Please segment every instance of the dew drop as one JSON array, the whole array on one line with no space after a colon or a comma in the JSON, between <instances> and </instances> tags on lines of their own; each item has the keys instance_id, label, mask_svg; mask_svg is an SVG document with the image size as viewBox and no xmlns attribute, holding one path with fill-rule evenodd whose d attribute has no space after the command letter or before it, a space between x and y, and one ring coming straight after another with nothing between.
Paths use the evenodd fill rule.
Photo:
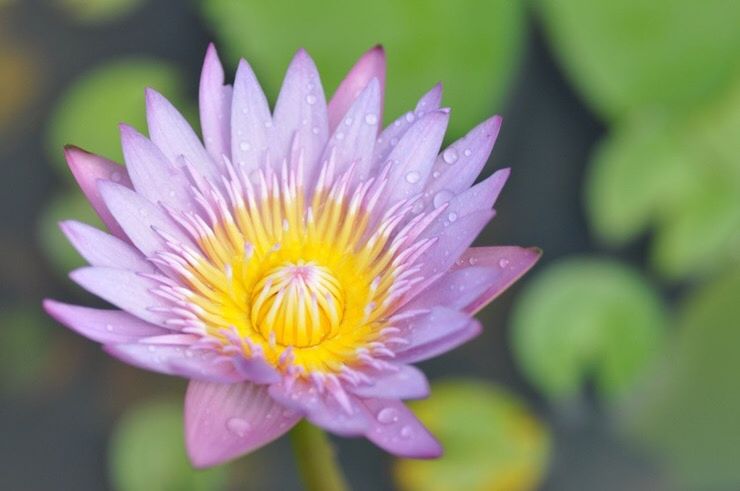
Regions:
<instances>
[{"instance_id":1,"label":"dew drop","mask_svg":"<svg viewBox=\"0 0 740 491\"><path fill-rule=\"evenodd\" d=\"M405 439L409 438L412 435L413 431L411 427L407 425L406 425L401 428L400 432L400 436Z\"/></svg>"},{"instance_id":2,"label":"dew drop","mask_svg":"<svg viewBox=\"0 0 740 491\"><path fill-rule=\"evenodd\" d=\"M268 128L272 127L273 124L271 120L267 120L269 121L265 121L264 126Z\"/></svg>"},{"instance_id":3,"label":"dew drop","mask_svg":"<svg viewBox=\"0 0 740 491\"><path fill-rule=\"evenodd\" d=\"M245 437L251 428L250 424L246 419L240 418L233 417L233 418L228 419L226 423L227 429L233 433L237 436L241 438Z\"/></svg>"},{"instance_id":4,"label":"dew drop","mask_svg":"<svg viewBox=\"0 0 740 491\"><path fill-rule=\"evenodd\" d=\"M313 105L316 101L316 96L312 94L308 94L306 97L306 101L309 105Z\"/></svg>"},{"instance_id":5,"label":"dew drop","mask_svg":"<svg viewBox=\"0 0 740 491\"><path fill-rule=\"evenodd\" d=\"M346 125L349 126L353 123L353 118L351 117L347 117L344 122L345 122Z\"/></svg>"},{"instance_id":6,"label":"dew drop","mask_svg":"<svg viewBox=\"0 0 740 491\"><path fill-rule=\"evenodd\" d=\"M473 265L477 263L477 260L475 258L471 257L468 261L470 265Z\"/></svg>"},{"instance_id":7,"label":"dew drop","mask_svg":"<svg viewBox=\"0 0 740 491\"><path fill-rule=\"evenodd\" d=\"M193 356L193 351L189 349L187 349L184 351L184 355L188 358L192 358Z\"/></svg>"},{"instance_id":8,"label":"dew drop","mask_svg":"<svg viewBox=\"0 0 740 491\"><path fill-rule=\"evenodd\" d=\"M509 265L510 261L508 259L504 258L501 258L498 263L499 267L504 268L505 268Z\"/></svg>"},{"instance_id":9,"label":"dew drop","mask_svg":"<svg viewBox=\"0 0 740 491\"><path fill-rule=\"evenodd\" d=\"M453 164L458 158L458 154L456 150L453 148L447 148L443 153L443 158L445 162L449 164Z\"/></svg>"},{"instance_id":10,"label":"dew drop","mask_svg":"<svg viewBox=\"0 0 740 491\"><path fill-rule=\"evenodd\" d=\"M244 114L244 115L248 114L248 109L245 107L241 109L242 114Z\"/></svg>"},{"instance_id":11,"label":"dew drop","mask_svg":"<svg viewBox=\"0 0 740 491\"><path fill-rule=\"evenodd\" d=\"M250 147L249 143L244 141L240 143L240 149L243 151L247 151L251 148Z\"/></svg>"},{"instance_id":12,"label":"dew drop","mask_svg":"<svg viewBox=\"0 0 740 491\"><path fill-rule=\"evenodd\" d=\"M318 127L313 127L312 129L312 133L318 135L320 131Z\"/></svg>"},{"instance_id":13,"label":"dew drop","mask_svg":"<svg viewBox=\"0 0 740 491\"><path fill-rule=\"evenodd\" d=\"M379 423L386 424L390 424L396 422L398 419L398 413L394 408L388 407L379 411L377 415L377 419Z\"/></svg>"},{"instance_id":14,"label":"dew drop","mask_svg":"<svg viewBox=\"0 0 740 491\"><path fill-rule=\"evenodd\" d=\"M454 197L454 193L448 190L444 189L435 194L433 201L434 208L438 208L444 204L448 202Z\"/></svg>"},{"instance_id":15,"label":"dew drop","mask_svg":"<svg viewBox=\"0 0 740 491\"><path fill-rule=\"evenodd\" d=\"M448 215L448 219L451 223L452 222L456 221L457 217L457 214L454 212L450 212Z\"/></svg>"},{"instance_id":16,"label":"dew drop","mask_svg":"<svg viewBox=\"0 0 740 491\"><path fill-rule=\"evenodd\" d=\"M343 140L345 136L343 132L338 132L335 136L337 140Z\"/></svg>"},{"instance_id":17,"label":"dew drop","mask_svg":"<svg viewBox=\"0 0 740 491\"><path fill-rule=\"evenodd\" d=\"M464 152L463 151L465 157L469 157L472 153L473 152L469 149L465 149Z\"/></svg>"},{"instance_id":18,"label":"dew drop","mask_svg":"<svg viewBox=\"0 0 740 491\"><path fill-rule=\"evenodd\" d=\"M107 324L106 327L105 327L108 332L113 332L114 328L115 327L111 324Z\"/></svg>"},{"instance_id":19,"label":"dew drop","mask_svg":"<svg viewBox=\"0 0 740 491\"><path fill-rule=\"evenodd\" d=\"M414 112L407 112L405 116L406 121L410 123L414 121L415 117L416 116L412 113Z\"/></svg>"},{"instance_id":20,"label":"dew drop","mask_svg":"<svg viewBox=\"0 0 740 491\"><path fill-rule=\"evenodd\" d=\"M365 116L365 122L370 125L374 125L377 124L378 120L377 116L374 114L370 113Z\"/></svg>"},{"instance_id":21,"label":"dew drop","mask_svg":"<svg viewBox=\"0 0 740 491\"><path fill-rule=\"evenodd\" d=\"M420 175L417 171L413 171L406 174L406 181L411 184L417 183L420 179Z\"/></svg>"},{"instance_id":22,"label":"dew drop","mask_svg":"<svg viewBox=\"0 0 740 491\"><path fill-rule=\"evenodd\" d=\"M434 178L438 178L440 176L440 172L438 171L434 171L432 175Z\"/></svg>"}]
</instances>

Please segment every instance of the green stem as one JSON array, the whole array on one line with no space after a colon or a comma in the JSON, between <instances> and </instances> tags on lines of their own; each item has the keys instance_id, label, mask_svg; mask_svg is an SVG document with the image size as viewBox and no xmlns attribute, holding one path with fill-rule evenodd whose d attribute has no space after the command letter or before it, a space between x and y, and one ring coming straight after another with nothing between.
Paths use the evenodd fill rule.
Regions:
<instances>
[{"instance_id":1,"label":"green stem","mask_svg":"<svg viewBox=\"0 0 740 491\"><path fill-rule=\"evenodd\" d=\"M291 438L300 475L304 484L306 491L348 491L349 487L335 457L334 449L326 436L322 431L304 420L297 424L291 432Z\"/></svg>"}]
</instances>

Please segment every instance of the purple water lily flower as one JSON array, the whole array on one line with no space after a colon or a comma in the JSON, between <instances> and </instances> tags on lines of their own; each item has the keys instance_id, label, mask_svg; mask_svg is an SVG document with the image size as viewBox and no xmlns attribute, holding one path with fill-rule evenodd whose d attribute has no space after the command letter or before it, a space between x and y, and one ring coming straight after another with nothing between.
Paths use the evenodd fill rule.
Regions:
<instances>
[{"instance_id":1,"label":"purple water lily flower","mask_svg":"<svg viewBox=\"0 0 740 491\"><path fill-rule=\"evenodd\" d=\"M66 150L67 162L83 191L105 223L110 234L71 220L60 225L71 242L90 265L70 273L74 281L119 309L101 310L46 300L45 309L62 324L103 345L108 353L134 366L190 379L185 402L186 446L195 467L213 466L251 451L281 436L302 418L341 436L364 436L387 451L403 457L432 458L441 455L441 447L401 401L428 396L429 385L421 371L410 365L446 352L479 334L481 326L472 316L530 268L539 257L539 250L515 247L469 247L494 214L492 207L508 176L506 168L473 185L491 151L502 120L491 117L439 154L450 111L440 107L441 86L434 87L408 112L381 131L385 72L384 50L376 46L358 61L327 106L316 66L304 50L292 59L273 112L247 61L240 61L233 87L224 84L224 73L213 45L206 54L200 86L201 141L178 111L157 91L146 91L149 138L126 125L120 127L126 168L71 146Z\"/></svg>"}]
</instances>

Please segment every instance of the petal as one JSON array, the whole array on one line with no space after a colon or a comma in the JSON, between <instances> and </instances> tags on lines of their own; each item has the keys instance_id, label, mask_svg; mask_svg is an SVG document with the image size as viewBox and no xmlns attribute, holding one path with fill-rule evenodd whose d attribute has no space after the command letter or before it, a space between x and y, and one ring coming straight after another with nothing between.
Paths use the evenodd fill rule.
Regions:
<instances>
[{"instance_id":1,"label":"petal","mask_svg":"<svg viewBox=\"0 0 740 491\"><path fill-rule=\"evenodd\" d=\"M348 389L355 394L364 398L403 399L419 399L429 396L429 384L424 374L418 369L409 365L401 365L398 371L374 378L372 385L365 385Z\"/></svg>"},{"instance_id":2,"label":"petal","mask_svg":"<svg viewBox=\"0 0 740 491\"><path fill-rule=\"evenodd\" d=\"M47 299L42 303L46 312L63 325L92 340L101 343L126 343L133 342L146 337L166 334L167 330L149 323L120 310L102 310L67 304Z\"/></svg>"},{"instance_id":3,"label":"petal","mask_svg":"<svg viewBox=\"0 0 740 491\"><path fill-rule=\"evenodd\" d=\"M443 451L440 444L405 405L397 400L367 399L363 402L369 413L373 415L372 421L373 425L366 433L367 438L381 448L397 456L409 458L428 459L440 457Z\"/></svg>"},{"instance_id":4,"label":"petal","mask_svg":"<svg viewBox=\"0 0 740 491\"><path fill-rule=\"evenodd\" d=\"M234 367L232 363L221 361L221 355L213 350L191 349L186 346L139 342L138 343L116 344L103 345L104 351L123 362L145 370L192 379L225 383L241 382L243 377Z\"/></svg>"},{"instance_id":5,"label":"petal","mask_svg":"<svg viewBox=\"0 0 740 491\"><path fill-rule=\"evenodd\" d=\"M210 43L208 47L201 75L199 93L199 99L200 119L205 147L216 163L221 163L224 155L230 158L231 154L230 114L231 108L232 88L224 83L224 72L214 45Z\"/></svg>"},{"instance_id":6,"label":"petal","mask_svg":"<svg viewBox=\"0 0 740 491\"><path fill-rule=\"evenodd\" d=\"M188 387L185 402L185 441L188 454L193 465L198 468L202 468L220 464L250 452L278 438L294 426L300 419L299 413L286 410L270 398L266 387L245 382L233 384L222 384L198 381L191 381Z\"/></svg>"},{"instance_id":7,"label":"petal","mask_svg":"<svg viewBox=\"0 0 740 491\"><path fill-rule=\"evenodd\" d=\"M491 282L486 290L481 293L473 300L465 306L464 310L472 315L481 309L510 286L531 268L538 261L542 254L542 250L535 248L525 248L513 246L501 246L497 247L474 247L467 250L460 258L453 268L462 271L469 269L466 265L486 266L494 268L499 272L495 281Z\"/></svg>"},{"instance_id":8,"label":"petal","mask_svg":"<svg viewBox=\"0 0 740 491\"><path fill-rule=\"evenodd\" d=\"M124 157L129 174L135 190L150 201L154 203L163 203L176 210L185 210L192 211L196 209L195 203L191 198L191 184L184 172L179 168L162 153L158 146L131 127L126 125L120 125L121 141Z\"/></svg>"},{"instance_id":9,"label":"petal","mask_svg":"<svg viewBox=\"0 0 740 491\"><path fill-rule=\"evenodd\" d=\"M464 137L451 144L437 159L433 168L432 177L427 183L426 193L432 196L441 191L445 190L454 194L458 194L468 188L476 179L487 162L500 129L502 121L501 116L494 116L477 126Z\"/></svg>"},{"instance_id":10,"label":"petal","mask_svg":"<svg viewBox=\"0 0 740 491\"><path fill-rule=\"evenodd\" d=\"M252 171L263 164L266 151L268 147L273 124L267 100L249 64L243 59L239 61L234 84L231 112L231 150L232 162L246 171Z\"/></svg>"},{"instance_id":11,"label":"petal","mask_svg":"<svg viewBox=\"0 0 740 491\"><path fill-rule=\"evenodd\" d=\"M377 45L362 55L339 86L328 104L329 129L333 132L358 96L373 79L377 79L379 84L380 98L380 112L378 116L379 125L382 120L383 95L385 86L386 66L385 52L382 46Z\"/></svg>"},{"instance_id":12,"label":"petal","mask_svg":"<svg viewBox=\"0 0 740 491\"><path fill-rule=\"evenodd\" d=\"M440 330L440 334L445 333L429 341L397 353L395 361L402 363L415 363L436 357L460 346L481 333L482 329L481 324L474 319L469 319L467 323L454 330Z\"/></svg>"},{"instance_id":13,"label":"petal","mask_svg":"<svg viewBox=\"0 0 740 491\"><path fill-rule=\"evenodd\" d=\"M108 208L134 245L148 257L166 248L165 241L157 231L165 232L180 242L191 247L195 247L190 239L163 209L132 190L108 181L99 181L99 189L104 201Z\"/></svg>"},{"instance_id":14,"label":"petal","mask_svg":"<svg viewBox=\"0 0 740 491\"><path fill-rule=\"evenodd\" d=\"M123 240L83 223L70 220L59 223L60 227L70 242L86 261L91 265L109 267L147 273L155 272L155 268L150 264L138 250Z\"/></svg>"},{"instance_id":15,"label":"petal","mask_svg":"<svg viewBox=\"0 0 740 491\"><path fill-rule=\"evenodd\" d=\"M449 112L444 110L436 110L426 114L410 127L390 153L388 159L391 163L391 168L388 187L386 191L386 203L391 206L401 199L407 199L421 192L430 173L432 166L439 151L449 120Z\"/></svg>"},{"instance_id":16,"label":"petal","mask_svg":"<svg viewBox=\"0 0 740 491\"><path fill-rule=\"evenodd\" d=\"M214 183L218 175L217 168L190 125L171 103L163 96L153 89L146 89L146 111L150 138L155 143L170 162L178 162L180 155L204 176L210 178Z\"/></svg>"},{"instance_id":17,"label":"petal","mask_svg":"<svg viewBox=\"0 0 740 491\"><path fill-rule=\"evenodd\" d=\"M428 309L438 306L461 310L474 303L480 298L495 284L499 284L503 279L501 267L486 267L470 266L451 271L443 276L431 286L422 292L404 308L409 310Z\"/></svg>"},{"instance_id":18,"label":"petal","mask_svg":"<svg viewBox=\"0 0 740 491\"><path fill-rule=\"evenodd\" d=\"M433 307L428 314L414 316L399 325L403 332L403 336L409 341L409 345L397 351L397 353L402 353L419 346L434 342L464 329L471 319L470 315L449 308L441 307Z\"/></svg>"},{"instance_id":19,"label":"petal","mask_svg":"<svg viewBox=\"0 0 740 491\"><path fill-rule=\"evenodd\" d=\"M307 168L313 168L322 152L328 138L328 120L326 103L322 85L316 66L306 51L301 49L296 54L290 64L277 100L273 117L275 145L272 149L277 153L271 157L283 158L288 156L292 141L295 137L300 143L300 148Z\"/></svg>"},{"instance_id":20,"label":"petal","mask_svg":"<svg viewBox=\"0 0 740 491\"><path fill-rule=\"evenodd\" d=\"M105 267L84 267L70 273L70 277L83 288L122 309L146 321L164 327L168 327L165 323L167 316L160 312L151 309L155 308L168 307L167 303L159 297L150 292L161 284L135 272Z\"/></svg>"},{"instance_id":21,"label":"petal","mask_svg":"<svg viewBox=\"0 0 740 491\"><path fill-rule=\"evenodd\" d=\"M124 167L104 158L73 146L65 146L65 156L69 167L84 194L111 233L119 238L126 239L125 234L104 203L97 187L97 181L101 179L113 181L130 188L132 184Z\"/></svg>"}]
</instances>

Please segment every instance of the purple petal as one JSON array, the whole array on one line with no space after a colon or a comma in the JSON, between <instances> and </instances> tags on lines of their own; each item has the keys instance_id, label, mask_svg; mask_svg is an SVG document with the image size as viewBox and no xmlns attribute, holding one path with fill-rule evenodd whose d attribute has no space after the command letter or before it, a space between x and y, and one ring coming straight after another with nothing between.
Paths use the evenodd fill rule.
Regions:
<instances>
[{"instance_id":1,"label":"purple petal","mask_svg":"<svg viewBox=\"0 0 740 491\"><path fill-rule=\"evenodd\" d=\"M432 285L421 293L403 309L409 310L430 309L436 306L445 307L457 310L463 310L468 306L474 303L490 289L493 285L497 285L504 281L501 268L497 267L484 267L470 266L448 272Z\"/></svg>"},{"instance_id":2,"label":"purple petal","mask_svg":"<svg viewBox=\"0 0 740 491\"><path fill-rule=\"evenodd\" d=\"M432 177L427 183L426 193L431 196L444 190L453 194L457 194L468 188L477 178L489 157L499 132L503 119L499 116L494 116L479 125L469 132L466 136L455 142L439 155L433 168Z\"/></svg>"},{"instance_id":3,"label":"purple petal","mask_svg":"<svg viewBox=\"0 0 740 491\"><path fill-rule=\"evenodd\" d=\"M199 91L199 99L200 119L205 146L207 150L217 164L221 163L224 155L230 157L231 153L230 132L230 119L232 88L224 83L224 72L215 47L211 42L208 48L202 70Z\"/></svg>"},{"instance_id":4,"label":"purple petal","mask_svg":"<svg viewBox=\"0 0 740 491\"><path fill-rule=\"evenodd\" d=\"M102 310L67 304L47 299L42 303L46 312L63 325L92 340L101 343L125 343L134 342L146 337L166 334L167 330L149 323L120 310Z\"/></svg>"},{"instance_id":5,"label":"purple petal","mask_svg":"<svg viewBox=\"0 0 740 491\"><path fill-rule=\"evenodd\" d=\"M245 382L234 384L221 384L197 381L191 381L188 387L185 402L185 436L187 451L193 465L199 469L220 464L250 452L276 439L293 427L300 419L300 414L286 410L271 399L265 387Z\"/></svg>"},{"instance_id":6,"label":"purple petal","mask_svg":"<svg viewBox=\"0 0 740 491\"><path fill-rule=\"evenodd\" d=\"M409 458L428 459L440 457L443 451L439 443L404 404L395 400L367 399L362 402L373 416L373 425L366 433L367 438L381 448L397 456Z\"/></svg>"},{"instance_id":7,"label":"purple petal","mask_svg":"<svg viewBox=\"0 0 740 491\"><path fill-rule=\"evenodd\" d=\"M302 413L310 422L327 430L342 436L357 436L363 434L369 425L367 415L356 398L348 395L348 402L351 412L342 407L336 399L326 391L319 395L316 388L306 382L299 380L287 387L284 382L270 386L269 393L279 403L289 408Z\"/></svg>"},{"instance_id":8,"label":"purple petal","mask_svg":"<svg viewBox=\"0 0 740 491\"><path fill-rule=\"evenodd\" d=\"M373 159L376 166L386 161L393 148L416 120L431 111L438 110L440 106L442 90L442 86L438 84L427 93L420 99L414 111L410 111L399 117L384 130L380 135L376 144Z\"/></svg>"},{"instance_id":9,"label":"purple petal","mask_svg":"<svg viewBox=\"0 0 740 491\"><path fill-rule=\"evenodd\" d=\"M225 383L241 382L244 377L227 361L222 361L220 354L212 350L192 349L182 345L172 345L157 343L138 342L125 344L109 344L103 346L104 351L127 364L149 371L191 379Z\"/></svg>"},{"instance_id":10,"label":"purple petal","mask_svg":"<svg viewBox=\"0 0 740 491\"><path fill-rule=\"evenodd\" d=\"M375 377L372 385L366 385L355 387L350 389L353 393L364 398L401 399L418 399L427 397L429 394L429 384L424 374L418 369L409 365L400 365L398 371L383 376Z\"/></svg>"},{"instance_id":11,"label":"purple petal","mask_svg":"<svg viewBox=\"0 0 740 491\"><path fill-rule=\"evenodd\" d=\"M124 167L104 158L73 146L66 146L65 151L65 156L69 167L84 194L111 233L119 238L126 239L125 234L104 203L97 187L97 181L101 179L113 181L130 188L132 184Z\"/></svg>"},{"instance_id":12,"label":"purple petal","mask_svg":"<svg viewBox=\"0 0 740 491\"><path fill-rule=\"evenodd\" d=\"M489 287L464 307L464 310L472 315L481 309L510 286L531 268L541 257L542 251L536 248L525 248L513 246L500 246L496 247L475 247L468 249L452 268L456 270L463 271L470 269L469 265L492 267L499 271L495 281L491 283Z\"/></svg>"},{"instance_id":13,"label":"purple petal","mask_svg":"<svg viewBox=\"0 0 740 491\"><path fill-rule=\"evenodd\" d=\"M396 352L401 353L422 345L434 342L439 339L461 331L469 322L471 318L469 314L443 307L433 307L429 313L412 317L398 326L403 330L403 335L409 341L409 345Z\"/></svg>"},{"instance_id":14,"label":"purple petal","mask_svg":"<svg viewBox=\"0 0 740 491\"><path fill-rule=\"evenodd\" d=\"M268 147L273 124L267 100L249 64L243 58L239 63L234 84L231 112L231 148L232 162L247 171L256 169L263 164L266 151Z\"/></svg>"},{"instance_id":15,"label":"purple petal","mask_svg":"<svg viewBox=\"0 0 740 491\"><path fill-rule=\"evenodd\" d=\"M288 156L293 139L296 138L307 168L315 166L328 138L328 120L326 103L322 85L316 66L305 50L299 50L289 65L275 108L273 120L274 128L275 148L271 148L279 158Z\"/></svg>"},{"instance_id":16,"label":"purple petal","mask_svg":"<svg viewBox=\"0 0 740 491\"><path fill-rule=\"evenodd\" d=\"M482 330L481 324L476 319L469 319L467 323L454 329L455 330L440 328L438 337L430 338L426 343L417 345L397 353L395 360L402 363L415 363L429 359L438 356L454 349L480 334Z\"/></svg>"},{"instance_id":17,"label":"purple petal","mask_svg":"<svg viewBox=\"0 0 740 491\"><path fill-rule=\"evenodd\" d=\"M86 224L70 220L59 223L60 227L73 246L90 265L125 269L138 272L150 273L156 271L151 263L147 262L143 255L129 243Z\"/></svg>"},{"instance_id":18,"label":"purple petal","mask_svg":"<svg viewBox=\"0 0 740 491\"><path fill-rule=\"evenodd\" d=\"M269 384L278 382L281 378L280 373L275 369L273 365L269 363L262 357L255 356L251 358L235 357L233 362L236 367L244 376L245 380L259 384Z\"/></svg>"},{"instance_id":19,"label":"purple petal","mask_svg":"<svg viewBox=\"0 0 740 491\"><path fill-rule=\"evenodd\" d=\"M146 111L150 138L160 149L170 162L177 162L181 156L203 175L215 181L218 175L218 170L190 125L171 103L163 96L153 89L146 89Z\"/></svg>"},{"instance_id":20,"label":"purple petal","mask_svg":"<svg viewBox=\"0 0 740 491\"><path fill-rule=\"evenodd\" d=\"M168 317L162 313L151 309L170 306L159 297L149 291L161 285L157 282L131 271L102 267L84 267L70 273L70 277L83 288L122 309L146 321L167 328L165 322Z\"/></svg>"},{"instance_id":21,"label":"purple petal","mask_svg":"<svg viewBox=\"0 0 740 491\"><path fill-rule=\"evenodd\" d=\"M130 178L136 191L153 203L161 202L176 210L191 211L196 210L196 204L191 198L191 184L185 173L166 157L154 143L129 126L121 124L120 129L123 152Z\"/></svg>"},{"instance_id":22,"label":"purple petal","mask_svg":"<svg viewBox=\"0 0 740 491\"><path fill-rule=\"evenodd\" d=\"M377 79L379 84L380 100L380 111L377 115L378 119L378 124L382 124L383 95L385 86L386 64L385 53L382 46L377 45L362 55L339 86L328 104L329 128L332 133L340 123L357 97L373 79Z\"/></svg>"},{"instance_id":23,"label":"purple petal","mask_svg":"<svg viewBox=\"0 0 740 491\"><path fill-rule=\"evenodd\" d=\"M108 208L134 245L148 257L166 248L164 240L157 230L165 232L183 244L195 247L190 239L163 209L132 190L108 181L99 181L100 192Z\"/></svg>"}]
</instances>

